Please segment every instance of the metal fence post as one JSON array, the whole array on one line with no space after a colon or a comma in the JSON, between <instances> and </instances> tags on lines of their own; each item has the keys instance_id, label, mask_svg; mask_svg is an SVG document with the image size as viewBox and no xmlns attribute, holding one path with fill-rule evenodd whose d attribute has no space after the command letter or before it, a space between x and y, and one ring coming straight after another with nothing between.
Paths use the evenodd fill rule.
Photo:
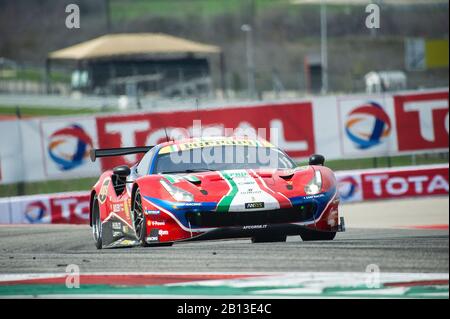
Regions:
<instances>
[{"instance_id":1,"label":"metal fence post","mask_svg":"<svg viewBox=\"0 0 450 319\"><path fill-rule=\"evenodd\" d=\"M19 140L21 151L19 155L21 160L22 166L22 177L17 184L17 195L22 196L20 195L25 195L25 183L23 180L23 172L24 168L23 157L22 138L21 124L20 126L22 116L21 111L19 106L16 106L16 114L17 120L19 124L18 126L19 132Z\"/></svg>"}]
</instances>

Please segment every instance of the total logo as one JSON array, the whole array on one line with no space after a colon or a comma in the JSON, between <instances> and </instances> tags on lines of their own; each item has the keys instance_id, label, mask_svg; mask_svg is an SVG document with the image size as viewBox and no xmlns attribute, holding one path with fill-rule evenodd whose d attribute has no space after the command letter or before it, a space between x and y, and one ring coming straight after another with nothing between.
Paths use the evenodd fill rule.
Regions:
<instances>
[{"instance_id":1,"label":"total logo","mask_svg":"<svg viewBox=\"0 0 450 319\"><path fill-rule=\"evenodd\" d=\"M93 143L91 138L79 124L73 124L69 126L58 130L49 137L48 150L48 155L56 164L60 170L66 171L78 167L87 161L89 157L89 151L93 148Z\"/></svg>"},{"instance_id":2,"label":"total logo","mask_svg":"<svg viewBox=\"0 0 450 319\"><path fill-rule=\"evenodd\" d=\"M338 189L340 197L343 201L349 201L355 197L356 197L356 195L360 193L361 189L360 185L354 176L346 176L342 178L338 178Z\"/></svg>"},{"instance_id":3,"label":"total logo","mask_svg":"<svg viewBox=\"0 0 450 319\"><path fill-rule=\"evenodd\" d=\"M24 217L27 222L32 224L49 222L50 216L48 209L45 204L41 201L36 201L29 203L26 207L24 213Z\"/></svg>"},{"instance_id":4,"label":"total logo","mask_svg":"<svg viewBox=\"0 0 450 319\"><path fill-rule=\"evenodd\" d=\"M392 127L390 118L381 105L375 102L369 102L354 109L348 114L345 126L345 131L348 137L355 145L359 149L363 150L371 148L381 143L390 135Z\"/></svg>"}]
</instances>

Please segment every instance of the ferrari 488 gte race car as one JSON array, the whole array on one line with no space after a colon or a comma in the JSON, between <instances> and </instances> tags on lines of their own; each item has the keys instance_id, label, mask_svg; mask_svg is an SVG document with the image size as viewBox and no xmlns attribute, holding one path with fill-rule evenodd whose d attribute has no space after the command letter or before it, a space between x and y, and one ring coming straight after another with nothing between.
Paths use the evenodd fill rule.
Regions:
<instances>
[{"instance_id":1,"label":"ferrari 488 gte race car","mask_svg":"<svg viewBox=\"0 0 450 319\"><path fill-rule=\"evenodd\" d=\"M140 147L91 150L91 158L94 162L97 157L118 156L140 153L146 153L133 167L119 166L103 173L92 189L90 203L90 221L97 249L138 245L147 246L169 246L179 241L235 238L251 238L253 242L267 242L286 241L287 236L300 235L303 240L332 240L338 231L344 231L343 218L338 214L339 197L334 173L324 165L324 158L320 155L312 155L307 166L298 167L285 153L266 141L235 137L221 138L195 138L178 141L170 141L151 147Z\"/></svg>"}]
</instances>

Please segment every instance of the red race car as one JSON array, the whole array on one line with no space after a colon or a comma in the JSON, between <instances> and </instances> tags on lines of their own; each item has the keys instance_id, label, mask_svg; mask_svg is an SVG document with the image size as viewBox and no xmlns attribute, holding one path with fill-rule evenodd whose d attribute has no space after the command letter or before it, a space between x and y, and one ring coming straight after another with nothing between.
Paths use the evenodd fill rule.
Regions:
<instances>
[{"instance_id":1,"label":"red race car","mask_svg":"<svg viewBox=\"0 0 450 319\"><path fill-rule=\"evenodd\" d=\"M103 173L92 189L90 203L90 221L97 249L138 245L147 246L171 245L179 241L236 238L251 238L253 242L281 242L291 235L300 235L303 240L333 240L337 231L344 231L344 220L338 214L339 198L334 172L324 166L324 157L320 155L311 155L308 166L299 167L285 153L266 141L235 137L218 138L197 138L167 142L151 147L141 147L91 150L91 158L94 162L97 157L118 156L140 153L146 153L133 167L119 166Z\"/></svg>"}]
</instances>

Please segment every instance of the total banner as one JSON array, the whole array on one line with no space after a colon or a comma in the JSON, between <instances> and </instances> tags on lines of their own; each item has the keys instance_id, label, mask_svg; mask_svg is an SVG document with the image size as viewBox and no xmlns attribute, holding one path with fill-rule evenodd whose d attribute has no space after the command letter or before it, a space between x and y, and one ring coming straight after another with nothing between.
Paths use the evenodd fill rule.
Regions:
<instances>
[{"instance_id":1,"label":"total banner","mask_svg":"<svg viewBox=\"0 0 450 319\"><path fill-rule=\"evenodd\" d=\"M445 195L449 193L449 164L438 165L416 166L385 169L358 170L350 171L340 171L336 173L336 178L338 182L341 201L345 203L352 202L358 202L367 200L390 199L409 197L415 197L439 195Z\"/></svg>"},{"instance_id":2,"label":"total banner","mask_svg":"<svg viewBox=\"0 0 450 319\"><path fill-rule=\"evenodd\" d=\"M123 164L132 164L140 158L135 155L101 159L93 164L89 159L89 151L93 148L108 148L153 145L166 140L188 137L227 135L257 135L278 146L296 160L302 161L314 153L321 153L328 159L342 159L362 157L375 157L448 151L449 118L448 89L431 90L371 95L332 96L315 97L292 102L258 103L251 105L234 105L185 111L165 112L141 112L92 116L37 118L23 119L19 121L0 121L0 184L14 183L20 181L36 181L98 176L102 171Z\"/></svg>"},{"instance_id":3,"label":"total banner","mask_svg":"<svg viewBox=\"0 0 450 319\"><path fill-rule=\"evenodd\" d=\"M0 224L85 224L89 222L89 204L90 196L89 192L74 192L70 193L63 193L40 195L11 197L7 198L0 198Z\"/></svg>"},{"instance_id":4,"label":"total banner","mask_svg":"<svg viewBox=\"0 0 450 319\"><path fill-rule=\"evenodd\" d=\"M351 203L369 200L380 200L400 198L445 195L449 195L449 164L437 165L393 168L387 169L344 171L336 172L336 176L341 203ZM90 192L85 192L52 194L3 198L0 199L0 224L87 224L89 220L89 208Z\"/></svg>"}]
</instances>

